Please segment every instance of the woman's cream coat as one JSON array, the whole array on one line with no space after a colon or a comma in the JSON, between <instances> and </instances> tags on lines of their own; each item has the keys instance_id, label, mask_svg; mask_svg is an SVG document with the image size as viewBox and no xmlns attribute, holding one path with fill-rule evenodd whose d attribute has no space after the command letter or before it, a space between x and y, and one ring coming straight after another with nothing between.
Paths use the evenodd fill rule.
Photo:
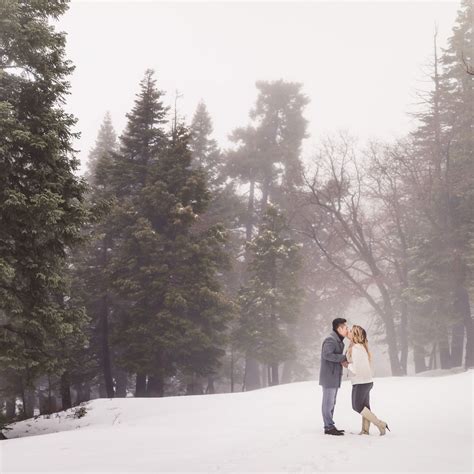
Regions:
<instances>
[{"instance_id":1,"label":"woman's cream coat","mask_svg":"<svg viewBox=\"0 0 474 474\"><path fill-rule=\"evenodd\" d=\"M348 367L350 379L352 384L358 384L369 383L373 381L372 377L373 374L367 351L362 344L354 344L352 347L352 354L347 353L347 358L349 362L349 366Z\"/></svg>"}]
</instances>

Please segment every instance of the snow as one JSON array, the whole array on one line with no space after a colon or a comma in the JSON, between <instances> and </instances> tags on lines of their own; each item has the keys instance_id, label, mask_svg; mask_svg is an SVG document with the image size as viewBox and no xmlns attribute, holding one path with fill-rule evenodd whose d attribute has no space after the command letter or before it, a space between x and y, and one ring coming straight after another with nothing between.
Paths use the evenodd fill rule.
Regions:
<instances>
[{"instance_id":1,"label":"snow","mask_svg":"<svg viewBox=\"0 0 474 474\"><path fill-rule=\"evenodd\" d=\"M351 433L339 437L323 435L320 416L321 390L316 381L293 383L243 393L139 399L100 399L86 403L87 414L81 418L73 418L74 409L47 418L41 417L17 423L7 436L18 438L0 442L0 472L226 472L315 472L472 472L473 441L472 392L473 371L440 376L398 377L376 378L372 392L372 409L382 419L388 422L391 429L386 436L380 437L376 428L371 426L371 436L359 436L360 416L351 409L351 385L346 379L339 392L335 413L336 425Z\"/></svg>"}]
</instances>

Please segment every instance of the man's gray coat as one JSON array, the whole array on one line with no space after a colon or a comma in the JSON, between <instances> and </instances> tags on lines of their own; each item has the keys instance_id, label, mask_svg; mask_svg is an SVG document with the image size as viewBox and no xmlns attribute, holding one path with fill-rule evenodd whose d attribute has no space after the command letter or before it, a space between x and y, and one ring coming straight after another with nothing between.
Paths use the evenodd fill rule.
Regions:
<instances>
[{"instance_id":1,"label":"man's gray coat","mask_svg":"<svg viewBox=\"0 0 474 474\"><path fill-rule=\"evenodd\" d=\"M323 341L321 355L321 363L319 379L319 384L328 388L340 388L343 370L342 362L347 360L345 355L343 353L344 345L339 336L335 331L332 331L328 337Z\"/></svg>"}]
</instances>

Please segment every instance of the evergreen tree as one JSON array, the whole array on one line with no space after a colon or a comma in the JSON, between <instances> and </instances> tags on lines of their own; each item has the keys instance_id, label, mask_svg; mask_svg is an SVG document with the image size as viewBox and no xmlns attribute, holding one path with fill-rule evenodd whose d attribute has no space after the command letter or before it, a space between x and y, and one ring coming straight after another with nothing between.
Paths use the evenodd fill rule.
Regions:
<instances>
[{"instance_id":1,"label":"evergreen tree","mask_svg":"<svg viewBox=\"0 0 474 474\"><path fill-rule=\"evenodd\" d=\"M221 283L222 290L229 299L235 299L239 286L239 262L238 257L242 242L240 229L245 221L245 208L243 200L238 194L236 180L230 180L225 170L225 155L219 151L216 140L212 137L213 127L212 120L204 103L200 102L195 113L190 129L190 145L193 167L204 170L207 180L207 187L211 193L209 205L194 226L196 230L202 232L218 224L224 226L228 235L224 250L233 263L232 267L226 266L218 269ZM204 393L204 380L193 373L186 389L187 393ZM223 372L207 376L207 391L211 393L214 389L214 382L226 376Z\"/></svg>"},{"instance_id":2,"label":"evergreen tree","mask_svg":"<svg viewBox=\"0 0 474 474\"><path fill-rule=\"evenodd\" d=\"M221 154L218 148L216 140L212 138L213 129L212 120L208 112L205 104L201 101L198 105L190 127L190 148L192 153L194 166L198 166L204 170L208 178L208 185L210 190L214 190L220 184L222 164Z\"/></svg>"},{"instance_id":3,"label":"evergreen tree","mask_svg":"<svg viewBox=\"0 0 474 474\"><path fill-rule=\"evenodd\" d=\"M473 334L469 303L468 289L472 284L467 280L468 268L472 259L473 224L472 211L474 200L472 181L474 176L473 129L474 79L465 71L463 59L472 60L473 43L472 38L472 1L463 1L448 46L438 60L435 42L435 55L433 81L433 90L428 98L428 108L419 116L421 124L413 134L415 159L411 167L419 178L417 183L412 183L414 210L419 209L420 220L414 245L410 252L412 265L410 289L407 294L415 307L418 318L413 321L412 332L415 341L424 345L423 335L428 325L434 338L433 357L439 354L441 368L461 365L465 333L468 340L465 363L468 367L473 364ZM424 188L424 196L420 199L420 192Z\"/></svg>"},{"instance_id":4,"label":"evergreen tree","mask_svg":"<svg viewBox=\"0 0 474 474\"><path fill-rule=\"evenodd\" d=\"M152 77L147 73L125 131L120 152L114 157L114 184L120 182L115 176L131 162L140 162L140 173L128 174L128 195L124 191L125 182L117 191L118 202L116 215L117 243L112 259L111 274L119 306L114 339L120 353L120 363L123 368L136 374L136 396L164 396L166 378L175 374L178 369L206 373L213 372L222 353L220 335L225 332L228 309L228 304L223 298L216 280L216 271L223 259L222 249L226 236L221 227L212 227L203 233L194 232L194 225L208 205L210 198L204 170L192 168L188 132L182 124L175 124L170 134L158 126L164 122L163 108ZM161 113L146 114L145 110L153 110ZM137 153L138 144L146 144ZM149 123L144 122L142 117L148 117Z\"/></svg>"},{"instance_id":5,"label":"evergreen tree","mask_svg":"<svg viewBox=\"0 0 474 474\"><path fill-rule=\"evenodd\" d=\"M163 92L157 89L153 70L148 69L140 83L140 88L131 112L127 114L128 121L124 132L120 137L119 151L111 153L111 167L105 177L115 200L113 211L110 216L110 232L114 237L114 252L109 255L108 271L116 305L116 324L112 337L119 351L118 362L122 368L136 374L136 396L146 395L146 372L142 373L140 361L133 363L137 355L129 347L134 343L133 339L125 340L120 330L127 324L135 324L138 329L141 323L136 313L140 311L147 311L146 292L151 290L144 282L141 294L145 296L143 301L137 302L138 296L133 288L126 286L134 279L140 279L144 262L148 261L150 250L137 234L142 225L148 225L142 214L141 208L143 190L147 184L149 172L159 153L167 147L167 135L164 125L167 120L168 109L163 103L162 98ZM144 347L141 354L147 354ZM134 312L135 323L131 318ZM128 345L128 350L122 346Z\"/></svg>"},{"instance_id":6,"label":"evergreen tree","mask_svg":"<svg viewBox=\"0 0 474 474\"><path fill-rule=\"evenodd\" d=\"M259 81L255 84L259 92L255 106L250 112L250 116L253 122L249 127L236 129L231 136L231 140L238 144L237 150L229 154L227 169L230 175L237 177L244 182L250 182L251 190L257 182L261 192L261 205L262 213L268 202L276 203L285 211L288 207L288 195L303 183L301 156L302 140L307 136L306 131L307 121L303 116L304 107L308 104L309 100L301 91L302 84L279 80L271 82Z\"/></svg>"},{"instance_id":7,"label":"evergreen tree","mask_svg":"<svg viewBox=\"0 0 474 474\"><path fill-rule=\"evenodd\" d=\"M261 155L261 161L263 173L261 187L263 209L268 201L278 203L281 208L286 209L286 202L284 195L302 184L302 165L300 157L302 141L306 136L307 121L303 116L304 107L309 103L309 99L301 92L301 84L280 80L271 82L259 81L255 84L259 92L255 107L251 112L250 116L256 123L258 150Z\"/></svg>"},{"instance_id":8,"label":"evergreen tree","mask_svg":"<svg viewBox=\"0 0 474 474\"><path fill-rule=\"evenodd\" d=\"M212 137L213 127L211 118L204 103L200 102L194 116L190 129L190 138L189 145L192 155L192 164L194 168L202 170L206 178L207 188L210 192L210 201L205 212L201 217L198 226L203 229L218 223L222 224L228 229L235 229L240 226L244 213L243 203L236 191L236 183L228 178L225 167L225 158L217 146L216 140Z\"/></svg>"},{"instance_id":9,"label":"evergreen tree","mask_svg":"<svg viewBox=\"0 0 474 474\"><path fill-rule=\"evenodd\" d=\"M148 170L158 154L166 145L166 132L163 125L167 122L167 115L169 108L165 106L162 99L163 91L157 89L153 70L148 69L140 83L140 90L136 97L135 103L132 111L126 114L128 120L125 131L120 138L120 149L114 160L114 165L111 179L117 196L124 198L136 195L145 184Z\"/></svg>"},{"instance_id":10,"label":"evergreen tree","mask_svg":"<svg viewBox=\"0 0 474 474\"><path fill-rule=\"evenodd\" d=\"M230 136L231 141L237 144L237 148L228 153L226 171L231 177L236 177L241 182L249 185L246 222L246 241L252 240L254 228L263 214L268 203L276 204L289 216L293 216L297 207L294 197L297 189L302 183L302 165L300 156L302 141L306 136L307 121L303 116L303 111L309 100L301 91L301 84L279 80L271 82L260 81L255 84L259 92L255 106L250 113L252 124L245 128L237 128ZM247 353L246 357L245 386L249 389L253 389L261 386L258 364ZM256 201L260 191L260 204ZM244 274L241 279L246 279Z\"/></svg>"},{"instance_id":11,"label":"evergreen tree","mask_svg":"<svg viewBox=\"0 0 474 474\"><path fill-rule=\"evenodd\" d=\"M114 297L109 273L111 256L114 249L114 216L116 201L113 187L111 183L111 175L113 163L113 153L117 153L117 142L110 115L107 113L100 128L94 148L89 152L88 171L87 177L90 184L90 190L87 196L91 207L95 210L96 218L88 227L84 229L84 234L88 237L87 244L76 251L74 257L74 270L75 294L81 297L91 318L89 355L96 363L96 375L99 379L101 396L111 398L115 396L113 365L113 353L110 342L110 328L114 310ZM125 397L125 390L121 389L120 394Z\"/></svg>"},{"instance_id":12,"label":"evergreen tree","mask_svg":"<svg viewBox=\"0 0 474 474\"><path fill-rule=\"evenodd\" d=\"M49 22L61 16L68 8L66 1L45 2L2 2L0 8L1 27L0 33L0 302L1 365L15 369L20 376L22 391L42 373L61 373L70 360L69 344L79 342L86 319L83 308L76 307L68 296L69 282L66 273L66 259L69 249L81 239L80 229L89 216L84 204L85 185L73 172L79 167L71 142L78 136L71 131L77 120L61 108L69 91L68 76L74 68L65 57L65 34L56 32ZM29 411L23 396L23 412Z\"/></svg>"},{"instance_id":13,"label":"evergreen tree","mask_svg":"<svg viewBox=\"0 0 474 474\"><path fill-rule=\"evenodd\" d=\"M88 168L85 175L88 182L91 186L106 187L109 176L112 160L112 152L116 152L118 147L116 134L112 122L111 117L109 112L107 112L100 127L94 148L89 153L87 166Z\"/></svg>"},{"instance_id":14,"label":"evergreen tree","mask_svg":"<svg viewBox=\"0 0 474 474\"><path fill-rule=\"evenodd\" d=\"M250 280L240 291L239 301L241 308L241 322L238 334L241 342L250 354L269 367L269 384L274 385L279 383L279 364L292 356L294 349L292 342L287 333L287 327L297 321L302 293L298 288L298 272L301 266L299 248L288 235L288 229L284 217L276 207L270 205L263 216L258 234L249 245L252 257L249 263Z\"/></svg>"}]
</instances>

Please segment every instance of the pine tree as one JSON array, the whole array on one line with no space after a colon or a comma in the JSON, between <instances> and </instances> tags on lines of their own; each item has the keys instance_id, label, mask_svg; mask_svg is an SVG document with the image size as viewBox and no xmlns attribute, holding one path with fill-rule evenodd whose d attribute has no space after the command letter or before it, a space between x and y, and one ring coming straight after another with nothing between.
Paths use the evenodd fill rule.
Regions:
<instances>
[{"instance_id":1,"label":"pine tree","mask_svg":"<svg viewBox=\"0 0 474 474\"><path fill-rule=\"evenodd\" d=\"M294 351L293 344L286 331L288 326L296 322L301 302L302 292L297 288L298 272L301 266L299 248L288 235L288 229L284 217L276 207L269 205L263 216L258 234L249 245L252 257L249 263L250 280L240 291L239 300L241 308L241 323L238 333L242 344L252 356L271 367L270 385L279 384L279 364L292 356Z\"/></svg>"},{"instance_id":2,"label":"pine tree","mask_svg":"<svg viewBox=\"0 0 474 474\"><path fill-rule=\"evenodd\" d=\"M229 155L228 170L230 174L240 178L245 182L258 183L261 191L261 205L262 213L268 202L276 203L285 211L288 206L288 195L303 183L301 156L302 140L307 137L306 129L307 121L303 116L304 109L310 100L301 92L301 83L293 83L279 80L274 82L258 81L256 85L259 92L254 108L250 112L250 117L254 123L249 127L236 129L231 136L231 140L238 144L238 149Z\"/></svg>"},{"instance_id":3,"label":"pine tree","mask_svg":"<svg viewBox=\"0 0 474 474\"><path fill-rule=\"evenodd\" d=\"M116 190L118 202L116 214L117 244L112 258L111 275L118 303L117 322L114 334L114 341L120 356L119 362L125 370L136 373L136 396L164 396L166 377L174 375L178 369L209 373L213 371L222 353L220 336L224 334L229 308L217 285L216 271L224 258L222 250L226 237L221 227L211 227L204 233L193 232L194 225L209 204L210 194L206 186L206 175L204 169L193 169L191 165L192 157L189 145L189 131L181 124L175 123L170 134L158 126L164 122L163 108L153 79L147 74L133 111L128 116L129 122L121 141L122 145L115 157L114 185L120 182L121 187ZM140 173L128 173L126 190L123 174L120 181L115 176L135 162L139 163ZM160 110L160 114L146 114L145 110ZM147 144L137 153L137 144ZM143 117L148 117L149 123L143 122ZM142 131L148 138L140 137Z\"/></svg>"},{"instance_id":4,"label":"pine tree","mask_svg":"<svg viewBox=\"0 0 474 474\"><path fill-rule=\"evenodd\" d=\"M167 121L167 115L169 108L165 106L162 99L163 91L157 89L153 69L147 69L143 78L140 83L140 90L136 97L134 107L126 116L128 120L125 131L120 138L120 149L114 160L114 167L111 179L118 197L134 196L145 184L148 170L156 156L166 145L166 133L163 126Z\"/></svg>"},{"instance_id":5,"label":"pine tree","mask_svg":"<svg viewBox=\"0 0 474 474\"><path fill-rule=\"evenodd\" d=\"M308 104L309 100L301 91L302 84L279 80L271 82L260 81L256 83L259 93L255 107L251 112L250 116L256 122L258 148L261 157L263 180L261 185L262 197L261 201L263 208L269 200L286 209L286 202L284 195L302 184L302 165L300 157L302 141L306 136L307 121L303 116L304 107Z\"/></svg>"},{"instance_id":6,"label":"pine tree","mask_svg":"<svg viewBox=\"0 0 474 474\"><path fill-rule=\"evenodd\" d=\"M447 223L451 240L450 274L452 279L452 288L450 313L452 321L451 358L450 365L457 366L462 364L464 337L466 333L467 343L465 354L465 367L474 367L474 333L469 300L468 289L473 296L474 283L467 275L473 274L473 262L474 222L473 214L474 204L474 192L472 184L474 177L474 97L474 77L465 71L464 62L472 63L474 59L473 5L471 0L462 0L452 35L448 42L448 48L444 50L441 59L444 79L447 85L446 109L451 112L449 157L446 166L446 191Z\"/></svg>"},{"instance_id":7,"label":"pine tree","mask_svg":"<svg viewBox=\"0 0 474 474\"><path fill-rule=\"evenodd\" d=\"M1 24L0 33L0 180L0 331L2 342L0 349L2 366L14 368L21 377L23 392L42 373L61 373L70 360L67 348L71 341L79 342L86 317L83 309L74 305L68 294L69 283L66 273L66 259L69 249L81 240L80 229L89 217L84 202L85 183L74 174L78 167L72 144L77 135L71 131L77 120L61 108L69 91L68 76L74 68L65 57L65 34L56 32L49 22L64 14L68 7L65 1L46 2L2 2L0 9ZM25 413L29 410L24 402L23 409Z\"/></svg>"},{"instance_id":8,"label":"pine tree","mask_svg":"<svg viewBox=\"0 0 474 474\"><path fill-rule=\"evenodd\" d=\"M143 264L148 259L145 241L141 242L137 233L146 220L142 217L141 204L143 190L147 184L148 177L152 164L156 161L158 153L167 147L167 135L164 125L167 120L168 108L162 103L163 92L157 89L153 70L148 69L140 83L140 88L131 111L127 114L128 122L123 133L120 137L118 150L111 152L111 162L109 166L104 163L104 179L114 200L113 210L108 219L108 231L113 240L114 251L108 254L107 271L110 281L110 288L115 305L114 310L115 326L112 333L112 341L119 352L117 363L124 369L137 374L136 393L139 397L146 394L146 372L142 373L140 362L134 364L133 361L140 357L131 350L122 349L122 344L132 344L133 340L124 342L121 331L124 325L131 324L131 314L146 310L143 307L139 308L136 300L138 296L130 286L132 281L140 278ZM138 329L141 323L136 313L134 323ZM149 287L143 286L143 292L150 291ZM144 349L140 354L146 354ZM143 304L146 309L146 300Z\"/></svg>"},{"instance_id":9,"label":"pine tree","mask_svg":"<svg viewBox=\"0 0 474 474\"><path fill-rule=\"evenodd\" d=\"M192 155L192 164L194 168L202 170L206 178L207 188L210 192L210 201L205 212L200 219L199 228L206 228L219 223L230 229L234 229L240 226L244 213L243 204L236 191L236 183L228 179L225 167L225 158L218 148L216 140L212 138L213 126L211 118L204 103L200 102L194 115L190 130L190 138L189 145Z\"/></svg>"},{"instance_id":10,"label":"pine tree","mask_svg":"<svg viewBox=\"0 0 474 474\"><path fill-rule=\"evenodd\" d=\"M113 376L113 353L110 341L111 326L114 309L114 300L109 273L111 256L114 249L114 218L116 200L111 180L113 161L113 154L117 152L118 146L110 115L107 113L100 128L94 148L89 152L88 171L87 178L90 184L90 189L87 197L91 208L95 210L95 219L84 229L84 233L87 237L87 243L75 252L74 259L74 276L75 294L80 296L91 319L89 357L98 364L96 375L99 379L101 396L111 398L115 396L115 392ZM121 396L126 394L121 390ZM89 375L94 371L88 370Z\"/></svg>"},{"instance_id":11,"label":"pine tree","mask_svg":"<svg viewBox=\"0 0 474 474\"><path fill-rule=\"evenodd\" d=\"M202 232L216 225L221 225L227 230L228 238L225 243L225 252L234 263L232 267L223 267L218 269L220 276L222 290L230 300L235 298L239 287L239 262L237 258L239 254L241 245L241 234L240 230L245 219L245 208L243 200L238 194L236 181L228 179L225 167L225 155L219 150L216 140L212 137L213 125L211 118L204 103L200 102L194 115L190 130L190 145L193 167L204 171L207 179L207 186L211 194L209 204L194 228ZM185 390L189 393L204 393L204 381L193 372ZM214 382L226 374L211 374L207 378L207 391L213 392Z\"/></svg>"},{"instance_id":12,"label":"pine tree","mask_svg":"<svg viewBox=\"0 0 474 474\"><path fill-rule=\"evenodd\" d=\"M468 367L473 364L473 334L467 289L470 284L467 278L472 253L473 229L472 209L474 204L474 194L472 190L472 180L474 176L473 133L474 79L464 69L464 60L472 61L472 2L464 0L458 13L458 18L448 45L438 60L435 42L435 55L433 79L433 90L428 98L428 109L420 115L421 123L413 135L417 172L422 180L422 188L428 191L423 199L417 199L419 183L414 188L414 208L420 210L420 222L415 239L416 243L411 250L412 260L411 287L408 293L419 317L412 323L412 335L417 342L424 344L423 335L428 325L434 338L433 354L439 353L441 367L448 368L454 365L461 365L465 332L468 340L465 363Z\"/></svg>"},{"instance_id":13,"label":"pine tree","mask_svg":"<svg viewBox=\"0 0 474 474\"><path fill-rule=\"evenodd\" d=\"M88 182L91 186L106 187L108 178L110 179L109 175L112 162L112 153L117 151L118 144L116 135L109 112L107 112L100 127L94 148L90 151L87 166L88 168L85 176Z\"/></svg>"},{"instance_id":14,"label":"pine tree","mask_svg":"<svg viewBox=\"0 0 474 474\"><path fill-rule=\"evenodd\" d=\"M245 222L246 232L246 241L251 241L254 230L269 203L277 204L287 215L294 215L296 208L293 198L297 189L302 183L302 165L300 156L302 141L306 136L307 121L303 116L304 107L308 104L308 99L301 91L301 84L279 80L271 82L260 81L255 84L259 92L255 106L250 113L252 124L247 127L235 129L229 138L237 145L236 149L229 152L227 156L226 171L230 177L238 178L241 183L248 183L249 189ZM245 384L248 390L261 387L258 365L247 353L246 357ZM260 190L260 203L256 201Z\"/></svg>"},{"instance_id":15,"label":"pine tree","mask_svg":"<svg viewBox=\"0 0 474 474\"><path fill-rule=\"evenodd\" d=\"M188 135L184 128L180 127L173 131L168 147L159 157L149 175L150 182L143 190L139 217L124 241L124 255L119 257L120 278L118 282L122 293L133 305L127 304L127 313L119 330L118 342L123 350L123 366L138 373L137 395L164 396L165 378L175 374L178 367L185 370L206 374L213 371L222 352L218 335L225 333L228 305L220 293L215 274L217 266L223 256L220 248L226 239L220 228L212 228L204 235L193 235L190 231L194 222L204 210L209 198L202 172L190 169L191 156L187 143ZM124 268L124 262L120 257L127 258L128 265Z\"/></svg>"},{"instance_id":16,"label":"pine tree","mask_svg":"<svg viewBox=\"0 0 474 474\"><path fill-rule=\"evenodd\" d=\"M201 101L198 105L190 127L190 148L192 153L194 166L200 167L205 171L208 178L208 186L211 191L220 184L222 167L222 160L220 151L218 148L216 140L212 138L213 129L212 120L207 110L205 103Z\"/></svg>"}]
</instances>

